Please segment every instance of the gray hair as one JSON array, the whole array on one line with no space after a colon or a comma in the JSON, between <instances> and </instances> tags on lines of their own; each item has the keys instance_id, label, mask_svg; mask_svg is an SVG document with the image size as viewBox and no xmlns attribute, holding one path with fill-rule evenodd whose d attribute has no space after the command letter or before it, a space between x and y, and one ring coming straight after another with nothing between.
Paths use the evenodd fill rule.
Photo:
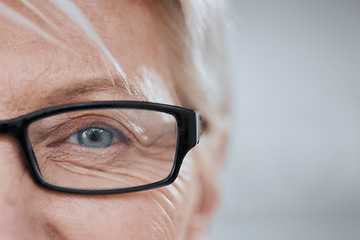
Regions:
<instances>
[{"instance_id":1,"label":"gray hair","mask_svg":"<svg viewBox=\"0 0 360 240\"><path fill-rule=\"evenodd\" d=\"M205 119L204 132L211 133L215 126L223 124L229 111L228 102L228 82L225 53L225 24L224 20L225 0L160 0L143 2L152 6L155 11L160 11L158 15L163 22L164 33L169 40L167 42L169 51L173 52L172 72L174 81L176 86L183 106L199 111ZM108 61L125 82L125 86L129 86L126 74L118 64L97 34L91 24L84 15L71 0L49 0L55 9L66 15L73 23L82 30L85 35L95 43ZM44 21L46 27L40 26L0 1L0 16L10 20L32 31L65 50L72 49L54 35L50 34L46 29L55 29L59 27L52 21L52 16L47 16L28 0L20 0L21 4Z\"/></svg>"}]
</instances>

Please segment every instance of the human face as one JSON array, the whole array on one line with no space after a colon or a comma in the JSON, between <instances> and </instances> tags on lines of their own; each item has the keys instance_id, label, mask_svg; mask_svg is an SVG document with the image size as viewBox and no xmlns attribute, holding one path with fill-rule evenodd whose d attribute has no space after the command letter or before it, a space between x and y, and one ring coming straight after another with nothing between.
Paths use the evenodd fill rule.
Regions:
<instances>
[{"instance_id":1,"label":"human face","mask_svg":"<svg viewBox=\"0 0 360 240\"><path fill-rule=\"evenodd\" d=\"M149 4L137 1L80 1L76 4L85 14L108 49L126 74L129 88L123 82L122 76L116 72L96 47L66 21L61 24L62 29L52 34L65 43L65 47L44 38L23 26L1 16L0 32L0 119L10 119L42 108L71 103L112 100L142 100L181 105L181 101L176 94L170 67L172 57L166 47L160 21ZM198 175L198 171L191 153L184 161L181 172L176 182L169 186L153 190L128 194L95 196L87 195L74 195L55 192L44 189L35 184L28 173L16 142L9 137L0 136L0 239L189 239L198 237L194 231L194 221L200 207L202 190ZM13 8L25 16L33 19L35 23L41 24L42 20L25 11L23 5L16 1L8 1L7 5ZM43 4L40 9L45 12L52 12L52 7Z\"/></svg>"}]
</instances>

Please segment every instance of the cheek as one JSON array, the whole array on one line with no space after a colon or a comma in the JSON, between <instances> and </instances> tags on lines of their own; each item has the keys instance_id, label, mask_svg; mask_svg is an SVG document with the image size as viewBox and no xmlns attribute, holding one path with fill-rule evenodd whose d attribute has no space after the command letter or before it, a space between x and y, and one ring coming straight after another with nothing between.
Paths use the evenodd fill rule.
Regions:
<instances>
[{"instance_id":1,"label":"cheek","mask_svg":"<svg viewBox=\"0 0 360 240\"><path fill-rule=\"evenodd\" d=\"M196 203L198 188L196 181L196 173L193 162L191 158L185 158L181 172L177 180L172 184L166 187L142 192L108 196L85 196L54 194L49 193L50 199L43 203L40 209L46 217L47 227L54 234L65 239L174 239L184 239L186 235L186 231Z\"/></svg>"}]
</instances>

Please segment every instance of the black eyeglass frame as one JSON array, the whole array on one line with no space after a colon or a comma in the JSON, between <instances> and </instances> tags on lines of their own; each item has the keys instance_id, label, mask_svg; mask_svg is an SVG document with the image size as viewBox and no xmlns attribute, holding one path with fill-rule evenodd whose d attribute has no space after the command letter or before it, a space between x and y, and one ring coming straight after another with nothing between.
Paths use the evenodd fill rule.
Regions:
<instances>
[{"instance_id":1,"label":"black eyeglass frame","mask_svg":"<svg viewBox=\"0 0 360 240\"><path fill-rule=\"evenodd\" d=\"M52 190L60 192L78 194L85 194L94 195L127 193L148 190L165 186L170 184L175 181L179 173L181 165L185 156L199 141L199 126L200 116L196 111L176 106L156 103L135 101L103 101L101 102L89 102L64 105L52 107L40 110L12 119L0 121L0 134L8 135L14 137L17 141L21 149L25 163L32 177L39 185ZM94 190L76 189L61 187L50 184L42 178L32 146L27 131L30 124L38 120L48 117L68 112L88 110L105 109L117 109L120 108L127 109L150 110L166 113L172 115L176 119L178 129L176 150L173 167L169 175L164 179L160 181L140 186L126 188L116 189Z\"/></svg>"}]
</instances>

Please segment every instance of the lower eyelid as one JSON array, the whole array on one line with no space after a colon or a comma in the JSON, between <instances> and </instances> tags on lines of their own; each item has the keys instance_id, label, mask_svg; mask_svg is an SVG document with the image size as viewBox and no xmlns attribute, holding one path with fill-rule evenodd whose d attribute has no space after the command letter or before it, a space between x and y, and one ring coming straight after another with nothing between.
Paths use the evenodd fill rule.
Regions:
<instances>
[{"instance_id":1,"label":"lower eyelid","mask_svg":"<svg viewBox=\"0 0 360 240\"><path fill-rule=\"evenodd\" d=\"M122 154L122 152L127 151L129 148L125 145L120 142L115 143L107 147L103 148L99 148L85 147L81 145L76 143L67 142L63 142L61 143L49 145L47 146L49 150L49 151L58 152L62 152L64 155L69 156L78 156L82 157L87 156L91 158L94 157L102 157L107 154L116 156Z\"/></svg>"},{"instance_id":2,"label":"lower eyelid","mask_svg":"<svg viewBox=\"0 0 360 240\"><path fill-rule=\"evenodd\" d=\"M69 153L69 148L62 146L55 150L49 150L47 158L46 156L45 161L74 164L81 167L88 169L90 167L96 169L100 167L105 165L110 167L111 166L116 166L120 164L119 157L125 154L127 150L123 148L110 148L112 149L104 148L105 149L90 148L86 150L86 155L83 154L85 149L80 146L72 145L73 149ZM108 154L112 156L107 159L107 155L104 151L110 152Z\"/></svg>"}]
</instances>

